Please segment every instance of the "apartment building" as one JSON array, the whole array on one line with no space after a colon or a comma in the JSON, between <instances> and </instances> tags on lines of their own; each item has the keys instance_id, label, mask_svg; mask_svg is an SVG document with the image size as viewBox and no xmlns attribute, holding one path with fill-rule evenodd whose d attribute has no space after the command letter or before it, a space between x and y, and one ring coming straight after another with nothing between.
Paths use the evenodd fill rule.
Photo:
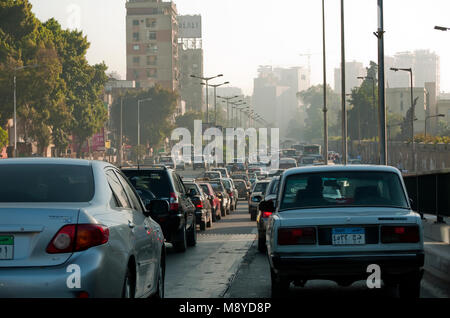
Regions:
<instances>
[{"instance_id":1,"label":"apartment building","mask_svg":"<svg viewBox=\"0 0 450 318\"><path fill-rule=\"evenodd\" d=\"M142 88L151 87L158 84L167 89L173 91L178 91L179 66L178 45L177 41L178 35L177 9L174 2L167 2L160 0L128 0L126 4L126 39L127 71L126 80L136 82L136 88L144 87Z\"/></svg>"}]
</instances>

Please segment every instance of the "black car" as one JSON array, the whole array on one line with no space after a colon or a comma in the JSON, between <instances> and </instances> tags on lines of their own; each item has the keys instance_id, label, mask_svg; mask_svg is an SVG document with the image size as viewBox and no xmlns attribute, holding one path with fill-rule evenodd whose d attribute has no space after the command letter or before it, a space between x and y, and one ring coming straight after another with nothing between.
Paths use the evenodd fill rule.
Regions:
<instances>
[{"instance_id":1,"label":"black car","mask_svg":"<svg viewBox=\"0 0 450 318\"><path fill-rule=\"evenodd\" d=\"M191 199L196 208L196 223L200 225L200 230L204 231L208 227L212 227L212 209L209 200L208 196L204 193L199 184L192 182L186 182L185 186L191 195Z\"/></svg>"},{"instance_id":2,"label":"black car","mask_svg":"<svg viewBox=\"0 0 450 318\"><path fill-rule=\"evenodd\" d=\"M239 198L244 198L242 199L248 200L250 188L248 186L247 182L244 181L246 180L236 179L235 178L234 183L239 193Z\"/></svg>"},{"instance_id":3,"label":"black car","mask_svg":"<svg viewBox=\"0 0 450 318\"><path fill-rule=\"evenodd\" d=\"M169 204L169 212L160 214L155 216L155 220L160 224L167 242L171 243L178 252L184 252L188 246L195 246L197 238L195 211L195 207L190 198L189 194L180 177L175 171L164 166L157 167L123 168L122 171L130 180L134 186L142 191L149 191L159 200L166 200Z\"/></svg>"}]
</instances>

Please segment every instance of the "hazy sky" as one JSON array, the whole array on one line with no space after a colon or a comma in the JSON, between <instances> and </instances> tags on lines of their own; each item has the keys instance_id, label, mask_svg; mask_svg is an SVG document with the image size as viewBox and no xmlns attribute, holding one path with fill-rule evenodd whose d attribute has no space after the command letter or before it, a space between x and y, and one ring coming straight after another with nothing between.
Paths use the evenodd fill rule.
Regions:
<instances>
[{"instance_id":1,"label":"hazy sky","mask_svg":"<svg viewBox=\"0 0 450 318\"><path fill-rule=\"evenodd\" d=\"M321 0L175 0L179 14L201 14L203 22L203 40L205 76L212 76L220 73L224 74L224 80L230 81L232 86L241 87L247 95L253 93L253 79L257 74L258 65L291 66L308 66L308 58L299 54L311 52L312 84L322 83L322 33ZM125 0L29 0L33 5L33 10L39 19L44 20L54 16L64 27L77 26L83 30L91 44L88 54L89 63L105 62L109 67L109 71L116 71L125 79L126 72L125 23ZM426 49L436 52L441 58L441 90L450 92L450 32L437 31L433 29L435 25L450 26L450 0L384 0L385 32L385 54L392 55L397 52ZM358 60L367 66L370 60L377 61L377 40L373 33L377 28L377 0L345 0L346 61ZM334 81L334 68L340 66L340 0L326 0L327 62L328 81L333 87Z\"/></svg>"}]
</instances>

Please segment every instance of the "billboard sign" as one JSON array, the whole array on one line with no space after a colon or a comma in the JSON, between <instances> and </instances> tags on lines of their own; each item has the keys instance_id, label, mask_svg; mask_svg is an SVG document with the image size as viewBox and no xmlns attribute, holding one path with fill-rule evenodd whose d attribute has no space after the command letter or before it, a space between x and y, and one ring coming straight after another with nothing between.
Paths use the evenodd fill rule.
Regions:
<instances>
[{"instance_id":1,"label":"billboard sign","mask_svg":"<svg viewBox=\"0 0 450 318\"><path fill-rule=\"evenodd\" d=\"M202 31L201 16L199 15L185 15L181 16L178 16L179 33L178 36L180 38L201 38L202 36Z\"/></svg>"}]
</instances>

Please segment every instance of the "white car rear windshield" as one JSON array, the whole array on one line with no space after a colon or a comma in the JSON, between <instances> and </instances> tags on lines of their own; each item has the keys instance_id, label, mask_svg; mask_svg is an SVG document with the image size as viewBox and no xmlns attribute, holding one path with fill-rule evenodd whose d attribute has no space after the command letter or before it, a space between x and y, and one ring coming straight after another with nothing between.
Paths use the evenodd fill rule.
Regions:
<instances>
[{"instance_id":1,"label":"white car rear windshield","mask_svg":"<svg viewBox=\"0 0 450 318\"><path fill-rule=\"evenodd\" d=\"M40 203L83 202L87 202L91 201L94 195L94 178L91 166L66 165L58 164L6 164L0 166L0 180L3 180L0 190L0 202L7 203L25 202Z\"/></svg>"},{"instance_id":2,"label":"white car rear windshield","mask_svg":"<svg viewBox=\"0 0 450 318\"><path fill-rule=\"evenodd\" d=\"M408 208L407 200L400 180L397 174L389 172L374 172L352 171L346 171L344 172L332 172L320 173L298 174L287 177L284 187L281 201L280 210L327 207L345 207L354 206L385 207Z\"/></svg>"}]
</instances>

